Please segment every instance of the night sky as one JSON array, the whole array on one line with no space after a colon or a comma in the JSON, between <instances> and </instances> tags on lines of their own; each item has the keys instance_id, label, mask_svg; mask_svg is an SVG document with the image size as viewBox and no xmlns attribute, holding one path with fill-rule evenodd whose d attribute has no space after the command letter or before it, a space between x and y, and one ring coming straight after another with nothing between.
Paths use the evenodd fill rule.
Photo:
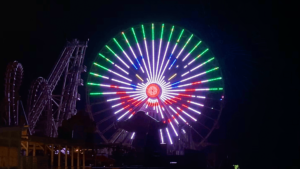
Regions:
<instances>
[{"instance_id":1,"label":"night sky","mask_svg":"<svg viewBox=\"0 0 300 169\"><path fill-rule=\"evenodd\" d=\"M25 102L30 83L39 76L47 78L55 64L67 40L75 38L82 40L90 39L86 54L85 65L89 67L103 45L119 32L133 25L151 22L161 22L179 25L196 34L208 44L220 63L225 83L225 108L222 114L219 130L212 136L216 142L230 144L238 150L238 162L242 168L288 168L299 164L299 144L300 140L299 131L299 72L299 46L296 42L297 28L293 23L297 23L295 6L291 5L288 6L270 1L228 1L192 2L185 4L175 1L162 2L158 1L135 1L107 1L102 0L98 2L82 1L12 1L1 4L1 32L0 83L4 84L4 75L7 63L16 60L22 63L25 75L20 94ZM84 108L84 103L79 103L80 108ZM5 91L2 84L1 91Z\"/></svg>"}]
</instances>

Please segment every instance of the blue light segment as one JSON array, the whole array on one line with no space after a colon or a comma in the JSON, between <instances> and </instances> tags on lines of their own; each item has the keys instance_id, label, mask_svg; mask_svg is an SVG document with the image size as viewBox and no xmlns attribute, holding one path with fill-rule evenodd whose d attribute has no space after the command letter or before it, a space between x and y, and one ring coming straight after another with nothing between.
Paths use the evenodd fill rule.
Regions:
<instances>
[{"instance_id":1,"label":"blue light segment","mask_svg":"<svg viewBox=\"0 0 300 169\"><path fill-rule=\"evenodd\" d=\"M172 86L179 85L180 81L179 81L177 82L176 82L170 85Z\"/></svg>"},{"instance_id":2,"label":"blue light segment","mask_svg":"<svg viewBox=\"0 0 300 169\"><path fill-rule=\"evenodd\" d=\"M137 57L136 60L139 66L141 65Z\"/></svg>"},{"instance_id":3,"label":"blue light segment","mask_svg":"<svg viewBox=\"0 0 300 169\"><path fill-rule=\"evenodd\" d=\"M138 70L138 69L135 65L134 63L133 65L136 70Z\"/></svg>"},{"instance_id":4,"label":"blue light segment","mask_svg":"<svg viewBox=\"0 0 300 169\"><path fill-rule=\"evenodd\" d=\"M172 54L170 54L169 59L170 60L172 56Z\"/></svg>"},{"instance_id":5,"label":"blue light segment","mask_svg":"<svg viewBox=\"0 0 300 169\"><path fill-rule=\"evenodd\" d=\"M133 84L129 85L134 89L132 90L136 90L137 86Z\"/></svg>"},{"instance_id":6,"label":"blue light segment","mask_svg":"<svg viewBox=\"0 0 300 169\"><path fill-rule=\"evenodd\" d=\"M173 66L177 59L175 59L170 66L169 68L170 70L172 66Z\"/></svg>"},{"instance_id":7,"label":"blue light segment","mask_svg":"<svg viewBox=\"0 0 300 169\"><path fill-rule=\"evenodd\" d=\"M133 84L129 85L135 88L137 87L137 86Z\"/></svg>"}]
</instances>

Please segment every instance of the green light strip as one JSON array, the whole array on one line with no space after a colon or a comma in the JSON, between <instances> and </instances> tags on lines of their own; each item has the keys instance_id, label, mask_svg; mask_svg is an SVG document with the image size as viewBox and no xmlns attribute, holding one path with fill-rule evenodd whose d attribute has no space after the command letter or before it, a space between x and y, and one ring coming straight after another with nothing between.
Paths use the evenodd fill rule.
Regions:
<instances>
[{"instance_id":1,"label":"green light strip","mask_svg":"<svg viewBox=\"0 0 300 169\"><path fill-rule=\"evenodd\" d=\"M209 88L209 90L223 90L223 88Z\"/></svg>"},{"instance_id":2,"label":"green light strip","mask_svg":"<svg viewBox=\"0 0 300 169\"><path fill-rule=\"evenodd\" d=\"M134 29L135 28L131 28L133 34L136 42L137 44L138 42Z\"/></svg>"},{"instance_id":3,"label":"green light strip","mask_svg":"<svg viewBox=\"0 0 300 169\"><path fill-rule=\"evenodd\" d=\"M93 64L103 69L109 71L107 70L110 70L105 67L98 64L94 62Z\"/></svg>"},{"instance_id":4,"label":"green light strip","mask_svg":"<svg viewBox=\"0 0 300 169\"><path fill-rule=\"evenodd\" d=\"M188 44L193 36L193 34L192 34L187 41L181 50L176 57L177 60L179 56L180 56L182 52ZM188 55L187 54L187 56L188 56ZM184 59L183 58L183 60L184 60ZM172 66L172 65L171 64L171 66Z\"/></svg>"},{"instance_id":5,"label":"green light strip","mask_svg":"<svg viewBox=\"0 0 300 169\"><path fill-rule=\"evenodd\" d=\"M100 53L99 52L99 56L100 56L109 62L113 64L114 64L112 61Z\"/></svg>"},{"instance_id":6,"label":"green light strip","mask_svg":"<svg viewBox=\"0 0 300 169\"><path fill-rule=\"evenodd\" d=\"M164 28L164 24L162 24L161 34L160 39L164 38L163 37Z\"/></svg>"},{"instance_id":7,"label":"green light strip","mask_svg":"<svg viewBox=\"0 0 300 169\"><path fill-rule=\"evenodd\" d=\"M184 49L190 41L193 36L193 33L189 38L187 42L185 44L182 49Z\"/></svg>"},{"instance_id":8,"label":"green light strip","mask_svg":"<svg viewBox=\"0 0 300 169\"><path fill-rule=\"evenodd\" d=\"M122 51L123 52L124 52L123 48L121 46L115 38L113 38L114 41Z\"/></svg>"},{"instance_id":9,"label":"green light strip","mask_svg":"<svg viewBox=\"0 0 300 169\"><path fill-rule=\"evenodd\" d=\"M219 78L214 78L202 81L203 82L209 82L217 80L221 80L223 78L221 77L217 77Z\"/></svg>"},{"instance_id":10,"label":"green light strip","mask_svg":"<svg viewBox=\"0 0 300 169\"><path fill-rule=\"evenodd\" d=\"M96 73L90 72L89 73L89 74L99 77L103 77L103 76Z\"/></svg>"},{"instance_id":11,"label":"green light strip","mask_svg":"<svg viewBox=\"0 0 300 169\"><path fill-rule=\"evenodd\" d=\"M154 40L154 24L152 22L152 40Z\"/></svg>"},{"instance_id":12,"label":"green light strip","mask_svg":"<svg viewBox=\"0 0 300 169\"><path fill-rule=\"evenodd\" d=\"M207 52L209 49L208 48L206 49L195 58L195 61L197 59Z\"/></svg>"},{"instance_id":13,"label":"green light strip","mask_svg":"<svg viewBox=\"0 0 300 169\"><path fill-rule=\"evenodd\" d=\"M213 57L208 60L197 66L190 70L191 71L193 71L198 68L209 62L215 58ZM197 59L194 59L194 60L189 63L189 64L193 62L193 61Z\"/></svg>"},{"instance_id":14,"label":"green light strip","mask_svg":"<svg viewBox=\"0 0 300 169\"><path fill-rule=\"evenodd\" d=\"M207 73L208 73L218 69L220 68L218 67L211 69L207 71L204 72Z\"/></svg>"},{"instance_id":15,"label":"green light strip","mask_svg":"<svg viewBox=\"0 0 300 169\"><path fill-rule=\"evenodd\" d=\"M189 53L190 54L200 45L202 41L199 41Z\"/></svg>"},{"instance_id":16,"label":"green light strip","mask_svg":"<svg viewBox=\"0 0 300 169\"><path fill-rule=\"evenodd\" d=\"M200 55L202 55L206 53L209 49L208 48L204 50Z\"/></svg>"},{"instance_id":17,"label":"green light strip","mask_svg":"<svg viewBox=\"0 0 300 169\"><path fill-rule=\"evenodd\" d=\"M122 32L122 34L125 40L129 47L131 47L131 46L124 32Z\"/></svg>"},{"instance_id":18,"label":"green light strip","mask_svg":"<svg viewBox=\"0 0 300 169\"><path fill-rule=\"evenodd\" d=\"M143 38L146 39L144 28L144 25L141 25L142 28Z\"/></svg>"},{"instance_id":19,"label":"green light strip","mask_svg":"<svg viewBox=\"0 0 300 169\"><path fill-rule=\"evenodd\" d=\"M100 93L90 93L90 95L102 95L102 93L98 92Z\"/></svg>"},{"instance_id":20,"label":"green light strip","mask_svg":"<svg viewBox=\"0 0 300 169\"><path fill-rule=\"evenodd\" d=\"M174 29L174 26L172 26L170 35L169 36L168 42L170 42Z\"/></svg>"},{"instance_id":21,"label":"green light strip","mask_svg":"<svg viewBox=\"0 0 300 169\"><path fill-rule=\"evenodd\" d=\"M183 28L180 34L178 40L177 38L177 43L179 43L181 37L184 31L184 30Z\"/></svg>"},{"instance_id":22,"label":"green light strip","mask_svg":"<svg viewBox=\"0 0 300 169\"><path fill-rule=\"evenodd\" d=\"M107 49L111 52L116 56L116 54L109 46L105 45Z\"/></svg>"},{"instance_id":23,"label":"green light strip","mask_svg":"<svg viewBox=\"0 0 300 169\"><path fill-rule=\"evenodd\" d=\"M101 86L100 84L92 83L89 82L87 83L88 85Z\"/></svg>"}]
</instances>

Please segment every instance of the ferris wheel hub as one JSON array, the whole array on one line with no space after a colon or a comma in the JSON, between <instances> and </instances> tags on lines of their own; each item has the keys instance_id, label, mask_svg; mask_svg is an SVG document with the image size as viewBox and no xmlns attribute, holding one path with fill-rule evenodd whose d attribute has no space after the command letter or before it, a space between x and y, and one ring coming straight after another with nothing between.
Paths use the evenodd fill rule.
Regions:
<instances>
[{"instance_id":1,"label":"ferris wheel hub","mask_svg":"<svg viewBox=\"0 0 300 169\"><path fill-rule=\"evenodd\" d=\"M152 98L156 98L156 97L160 96L161 92L161 90L160 86L154 83L152 83L148 85L146 89L146 93L148 97Z\"/></svg>"}]
</instances>

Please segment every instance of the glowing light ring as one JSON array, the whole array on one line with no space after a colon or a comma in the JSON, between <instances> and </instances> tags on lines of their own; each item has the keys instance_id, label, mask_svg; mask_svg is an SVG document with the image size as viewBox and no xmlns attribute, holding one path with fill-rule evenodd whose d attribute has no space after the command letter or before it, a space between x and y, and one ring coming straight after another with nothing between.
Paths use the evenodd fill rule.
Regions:
<instances>
[{"instance_id":1,"label":"glowing light ring","mask_svg":"<svg viewBox=\"0 0 300 169\"><path fill-rule=\"evenodd\" d=\"M199 125L198 119L209 115L207 109L216 111L222 109L218 107L224 98L223 93L223 81L221 72L217 62L217 58L211 52L204 42L195 35L184 29L173 25L150 23L136 26L123 31L111 39L99 52L92 65L87 83L89 90L90 99L94 102L98 99L102 99L110 104L109 109L105 116L111 117L109 114L115 114L115 118L110 119L111 124L116 120L127 120L132 118L137 111L144 110L151 117L168 124L166 128L158 131L161 143L174 144L173 140L181 133L185 133L185 129L179 129L178 125L181 123L185 124L189 127ZM214 107L208 107L206 103L212 104L209 102L213 102ZM97 111L105 110L105 108L99 106ZM205 135L207 139L212 130ZM133 139L135 133L133 132L130 139ZM98 117L95 115L95 121L99 121ZM99 131L103 130L99 124ZM219 116L218 117L214 120L218 120Z\"/></svg>"}]
</instances>

